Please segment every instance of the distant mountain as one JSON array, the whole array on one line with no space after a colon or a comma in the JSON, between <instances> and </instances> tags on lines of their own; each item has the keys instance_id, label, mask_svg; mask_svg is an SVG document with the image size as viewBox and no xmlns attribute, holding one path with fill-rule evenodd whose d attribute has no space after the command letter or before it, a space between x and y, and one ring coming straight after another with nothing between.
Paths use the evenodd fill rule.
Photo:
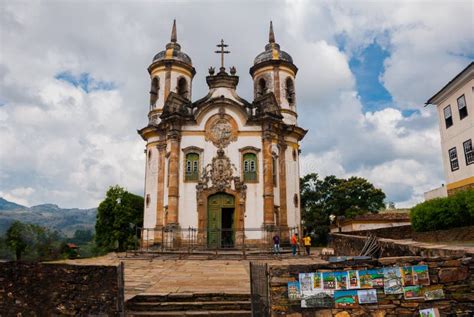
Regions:
<instances>
[{"instance_id":1,"label":"distant mountain","mask_svg":"<svg viewBox=\"0 0 474 317\"><path fill-rule=\"evenodd\" d=\"M4 234L12 222L18 220L22 222L35 224L55 230L61 231L64 235L72 236L77 229L94 230L96 218L97 208L87 209L81 209L75 208L67 209L61 208L57 205L53 204L44 204L28 207L17 204L0 197L0 235Z\"/></svg>"}]
</instances>

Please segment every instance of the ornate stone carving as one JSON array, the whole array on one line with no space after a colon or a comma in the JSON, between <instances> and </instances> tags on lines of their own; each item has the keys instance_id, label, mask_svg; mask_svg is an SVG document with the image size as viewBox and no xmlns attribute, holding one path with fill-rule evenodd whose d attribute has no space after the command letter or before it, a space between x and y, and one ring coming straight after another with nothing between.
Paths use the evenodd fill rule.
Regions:
<instances>
[{"instance_id":1,"label":"ornate stone carving","mask_svg":"<svg viewBox=\"0 0 474 317\"><path fill-rule=\"evenodd\" d=\"M206 140L213 142L214 145L219 148L224 148L237 139L237 125L234 119L230 116L224 113L222 108L219 114L215 115L210 118L206 124L205 132L205 136Z\"/></svg>"}]
</instances>

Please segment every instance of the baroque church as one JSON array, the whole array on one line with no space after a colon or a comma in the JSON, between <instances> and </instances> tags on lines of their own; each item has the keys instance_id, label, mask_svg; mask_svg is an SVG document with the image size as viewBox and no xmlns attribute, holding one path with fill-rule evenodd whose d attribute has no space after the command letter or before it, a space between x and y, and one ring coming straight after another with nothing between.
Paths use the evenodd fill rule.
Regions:
<instances>
[{"instance_id":1,"label":"baroque church","mask_svg":"<svg viewBox=\"0 0 474 317\"><path fill-rule=\"evenodd\" d=\"M295 93L295 77L298 69L293 63L292 57L277 45L271 22L268 41L263 52L257 55L249 71L254 83L254 96L251 102L239 97L236 91L239 79L233 66L227 71L224 65L224 54L229 53L223 40L218 46L221 57L221 66L217 72L212 66L206 79L209 89L208 94L199 99L192 99L192 82L196 73L191 59L182 49L177 40L176 22L174 22L170 41L164 50L155 55L148 69L151 81L148 125L137 132L146 142L145 198L143 243L149 245L162 243L163 233L173 233L173 242L189 239L187 228L195 228L199 245L211 247L237 246L243 237L247 241L263 242L269 237L268 232L278 232L286 240L290 230L300 230L299 177L299 143L308 132L297 125L297 111Z\"/></svg>"}]
</instances>

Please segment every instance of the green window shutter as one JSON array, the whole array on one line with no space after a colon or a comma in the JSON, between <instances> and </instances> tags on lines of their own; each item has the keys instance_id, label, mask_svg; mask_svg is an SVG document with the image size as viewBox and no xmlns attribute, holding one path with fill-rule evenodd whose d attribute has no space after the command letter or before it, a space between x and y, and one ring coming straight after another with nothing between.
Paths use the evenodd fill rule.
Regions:
<instances>
[{"instance_id":1,"label":"green window shutter","mask_svg":"<svg viewBox=\"0 0 474 317\"><path fill-rule=\"evenodd\" d=\"M185 180L190 181L194 181L198 180L199 176L199 154L195 153L187 153L186 156L185 160L186 160Z\"/></svg>"},{"instance_id":2,"label":"green window shutter","mask_svg":"<svg viewBox=\"0 0 474 317\"><path fill-rule=\"evenodd\" d=\"M252 153L247 153L243 155L243 161L244 171L243 175L244 177L244 181L256 181L257 179L257 158L256 154Z\"/></svg>"}]
</instances>

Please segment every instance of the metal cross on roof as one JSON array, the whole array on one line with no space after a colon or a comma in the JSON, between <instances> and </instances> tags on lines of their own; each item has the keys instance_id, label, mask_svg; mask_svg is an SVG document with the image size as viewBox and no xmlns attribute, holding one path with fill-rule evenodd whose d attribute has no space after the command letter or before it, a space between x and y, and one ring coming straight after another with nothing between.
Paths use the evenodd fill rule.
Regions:
<instances>
[{"instance_id":1,"label":"metal cross on roof","mask_svg":"<svg viewBox=\"0 0 474 317\"><path fill-rule=\"evenodd\" d=\"M228 46L227 44L224 44L224 40L222 39L221 38L221 43L217 45L215 45L221 49L217 51L214 52L220 54L221 54L221 69L222 71L225 70L224 63L224 54L228 54L231 52L227 50L224 50L225 47L229 47Z\"/></svg>"}]
</instances>

